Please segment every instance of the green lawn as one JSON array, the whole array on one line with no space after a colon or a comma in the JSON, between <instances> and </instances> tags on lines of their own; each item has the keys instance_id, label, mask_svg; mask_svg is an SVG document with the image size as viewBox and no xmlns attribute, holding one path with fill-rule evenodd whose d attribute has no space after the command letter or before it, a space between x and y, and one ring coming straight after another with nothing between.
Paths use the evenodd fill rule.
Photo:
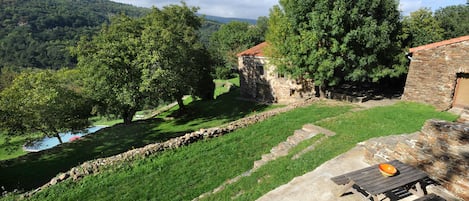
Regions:
<instances>
[{"instance_id":1,"label":"green lawn","mask_svg":"<svg viewBox=\"0 0 469 201\"><path fill-rule=\"evenodd\" d=\"M4 186L8 189L23 189L27 190L35 188L45 183L58 173L63 172L81 163L92 159L110 156L152 143L165 141L171 138L202 128L207 128L217 126L221 124L233 121L256 112L276 108L272 106L259 105L251 102L241 101L237 99L239 92L236 89L218 96L214 101L195 101L187 106L187 113L174 119L164 119L160 117L173 115L173 111L169 111L165 114L153 119L138 121L131 125L124 125L120 124L100 130L96 134L90 135L80 140L73 143L67 143L54 148L37 153L31 153L13 159L0 161L0 186ZM232 106L226 108L227 104L220 103L227 103Z\"/></svg>"},{"instance_id":2,"label":"green lawn","mask_svg":"<svg viewBox=\"0 0 469 201\"><path fill-rule=\"evenodd\" d=\"M20 136L7 136L4 134L0 134L0 161L18 157L27 153L23 151L22 146L28 141L36 139L41 138L41 134L32 134Z\"/></svg>"},{"instance_id":3,"label":"green lawn","mask_svg":"<svg viewBox=\"0 0 469 201\"><path fill-rule=\"evenodd\" d=\"M222 119L223 117L218 118L218 117L213 118L214 115L217 115L217 112L209 111L209 116L203 116L206 114L201 114L195 119L188 117L180 121L190 121L194 120L191 124L195 125L201 123L203 123L196 127L188 126L185 128L180 128L177 132L188 130L193 130L204 127L214 125L232 120L251 112L256 109L264 109L263 106L255 105L243 102L240 107L235 107L226 109L226 113L224 108L221 109L220 113L229 119ZM15 158L29 153L22 150L22 145L29 141L42 138L41 134L29 134L21 136L8 136L0 133L0 161ZM237 102L236 98L238 93L235 89L239 85L239 77L228 80L215 80L216 87L214 96L218 98L214 102L218 107L223 105L218 103L228 101L231 104ZM104 117L95 117L91 119L94 125L101 125L112 126L118 124L123 123L123 119L115 119ZM193 109L190 114L204 110L204 106L211 103L205 103L197 102L196 105L189 106L189 109ZM180 108L177 106L172 108L158 117L163 118ZM178 123L168 121L164 126L171 128ZM230 83L235 87L233 91L230 94L226 83ZM151 113L155 110L139 111L137 114L146 114ZM190 104L194 100L190 97L184 100L185 104ZM206 118L209 118L216 121L211 122ZM140 146L139 143L132 147ZM210 108L215 109L212 105ZM275 108L271 106L268 108ZM227 101L227 99L233 99Z\"/></svg>"},{"instance_id":4,"label":"green lawn","mask_svg":"<svg viewBox=\"0 0 469 201\"><path fill-rule=\"evenodd\" d=\"M99 174L87 177L76 183L70 181L51 187L31 198L31 200L191 200L201 194L211 190L226 181L252 168L253 162L260 159L261 155L268 152L274 146L283 141L297 129L306 123L315 123L338 133L319 144L315 150L303 155L299 160L290 160L291 156L281 158L266 165L250 176L242 179L238 182L229 186L224 190L207 198L207 200L225 200L234 198L241 200L254 200L274 188L289 181L293 178L312 170L326 161L352 148L356 143L373 137L414 132L420 129L424 121L431 118L454 120L456 116L443 112L437 112L431 107L413 103L400 103L394 106L380 107L357 112L350 112L351 106L332 106L322 103L318 103L306 108L301 108L271 118L263 122L244 128L222 137L200 142L175 150L168 151L109 170ZM139 126L138 132L154 133L157 126L145 128ZM306 147L318 138L303 143L301 147ZM180 125L192 123L181 121ZM115 128L121 132L123 128ZM10 196L7 200L15 198Z\"/></svg>"}]
</instances>

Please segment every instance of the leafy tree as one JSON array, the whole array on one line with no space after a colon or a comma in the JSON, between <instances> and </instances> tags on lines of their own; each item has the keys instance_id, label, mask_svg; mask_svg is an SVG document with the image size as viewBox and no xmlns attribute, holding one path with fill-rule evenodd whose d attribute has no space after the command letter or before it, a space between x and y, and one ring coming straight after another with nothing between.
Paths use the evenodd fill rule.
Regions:
<instances>
[{"instance_id":1,"label":"leafy tree","mask_svg":"<svg viewBox=\"0 0 469 201\"><path fill-rule=\"evenodd\" d=\"M440 9L435 12L435 17L445 31L444 34L444 38L447 39L453 38L461 36L469 35L469 3L465 4L467 5L462 5L450 6Z\"/></svg>"},{"instance_id":2,"label":"leafy tree","mask_svg":"<svg viewBox=\"0 0 469 201\"><path fill-rule=\"evenodd\" d=\"M18 75L19 74L16 69L9 67L5 67L0 70L0 91L4 90L4 89L9 87L13 82L14 80Z\"/></svg>"},{"instance_id":3,"label":"leafy tree","mask_svg":"<svg viewBox=\"0 0 469 201\"><path fill-rule=\"evenodd\" d=\"M185 108L182 100L183 96L189 94L198 95L205 99L213 99L214 84L210 75L211 71L211 63L210 56L204 46L199 40L198 30L201 26L201 18L196 15L197 8L187 6L183 2L181 6L173 5L165 7L161 10L154 8L150 14L144 18L146 25L142 35L142 41L146 46L141 55L144 67L143 76L145 83L143 90L149 92L157 92L163 99L170 100L177 100L181 110ZM200 87L201 82L206 84L206 90Z\"/></svg>"},{"instance_id":4,"label":"leafy tree","mask_svg":"<svg viewBox=\"0 0 469 201\"><path fill-rule=\"evenodd\" d=\"M278 61L279 70L300 80L305 79L313 79L317 85L326 86L334 86L345 80L356 82L375 81L388 76L397 76L405 72L405 67L397 64L400 51L398 36L401 26L399 20L400 14L397 8L397 2L393 0L360 0L352 1L340 0L336 1L320 0L302 0L298 1L288 0L280 0L281 7L277 7L272 10L270 25L278 25L279 27L268 27L272 30L269 35L268 41L275 50L270 51L282 56Z\"/></svg>"},{"instance_id":5,"label":"leafy tree","mask_svg":"<svg viewBox=\"0 0 469 201\"><path fill-rule=\"evenodd\" d=\"M263 32L256 26L251 25L246 22L233 21L229 23L222 25L218 31L212 34L210 41L210 50L213 58L220 58L220 60L216 61L216 65L222 70L229 71L237 66L237 59L236 54L240 52L264 41L264 37Z\"/></svg>"},{"instance_id":6,"label":"leafy tree","mask_svg":"<svg viewBox=\"0 0 469 201\"><path fill-rule=\"evenodd\" d=\"M432 11L428 8L423 8L418 10L411 13L409 17L404 17L402 24L403 24L403 34L404 44L408 47L414 47L431 43L436 42L443 40L444 30L440 27L440 23L434 18Z\"/></svg>"},{"instance_id":7,"label":"leafy tree","mask_svg":"<svg viewBox=\"0 0 469 201\"><path fill-rule=\"evenodd\" d=\"M64 70L57 72L49 71L27 72L23 72L13 81L12 85L7 88L0 93L0 126L11 134L20 134L26 132L40 132L47 136L54 136L58 138L60 143L63 143L58 133L72 130L80 130L90 125L88 119L91 115L91 103L79 93L79 91L67 78L76 75L76 72Z\"/></svg>"},{"instance_id":8,"label":"leafy tree","mask_svg":"<svg viewBox=\"0 0 469 201\"><path fill-rule=\"evenodd\" d=\"M140 89L143 82L141 64L138 60L137 56L143 45L140 40L141 33L143 29L143 25L141 21L123 15L113 18L110 24L103 27L99 34L94 37L91 41L82 40L74 51L78 59L78 66L83 74L84 84L84 88L89 96L100 103L99 111L103 113L117 115L123 118L125 124L131 123L132 119L136 112L142 108L144 100L150 96L142 91Z\"/></svg>"},{"instance_id":9,"label":"leafy tree","mask_svg":"<svg viewBox=\"0 0 469 201\"><path fill-rule=\"evenodd\" d=\"M104 26L100 33L90 41L82 40L78 47L74 50L78 57L78 66L83 71L86 89L88 94L100 103L100 112L117 115L123 118L125 124L130 124L135 113L143 108L144 104L152 102L156 104L161 100L177 100L181 109L185 108L182 101L184 95L198 95L204 93L209 99L208 91L196 90L196 86L203 81L211 80L210 71L209 58L203 45L199 40L197 30L200 26L200 18L195 15L196 8L189 8L184 4L180 6L172 5L162 9L154 8L146 17L135 19L122 15L113 19L109 25ZM207 88L212 87L208 84Z\"/></svg>"}]
</instances>

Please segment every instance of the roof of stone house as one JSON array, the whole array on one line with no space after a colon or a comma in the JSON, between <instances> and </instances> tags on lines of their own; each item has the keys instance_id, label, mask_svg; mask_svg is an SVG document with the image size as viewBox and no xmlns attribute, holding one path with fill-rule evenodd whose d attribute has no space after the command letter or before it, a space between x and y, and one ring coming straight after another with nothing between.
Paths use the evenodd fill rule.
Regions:
<instances>
[{"instance_id":1,"label":"roof of stone house","mask_svg":"<svg viewBox=\"0 0 469 201\"><path fill-rule=\"evenodd\" d=\"M268 44L267 42L263 42L251 48L237 54L238 57L245 56L264 56L264 52L263 51L266 46L268 46Z\"/></svg>"},{"instance_id":2,"label":"roof of stone house","mask_svg":"<svg viewBox=\"0 0 469 201\"><path fill-rule=\"evenodd\" d=\"M468 41L469 39L469 35L465 36L464 36L447 40L442 41L425 45L420 46L412 48L410 48L409 52L416 52L418 51L431 49L443 46L448 45L465 41Z\"/></svg>"}]
</instances>

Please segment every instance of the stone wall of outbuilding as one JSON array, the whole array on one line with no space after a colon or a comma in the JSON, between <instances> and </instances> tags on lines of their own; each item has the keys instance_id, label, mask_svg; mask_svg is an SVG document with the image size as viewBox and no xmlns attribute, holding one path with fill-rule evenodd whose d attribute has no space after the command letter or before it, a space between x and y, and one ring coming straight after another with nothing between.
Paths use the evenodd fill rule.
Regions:
<instances>
[{"instance_id":1,"label":"stone wall of outbuilding","mask_svg":"<svg viewBox=\"0 0 469 201\"><path fill-rule=\"evenodd\" d=\"M453 99L458 73L469 73L469 40L432 48L420 50L413 52L406 83L405 89L402 98L403 100L420 102L432 105L441 110L446 110L452 108Z\"/></svg>"},{"instance_id":2,"label":"stone wall of outbuilding","mask_svg":"<svg viewBox=\"0 0 469 201\"><path fill-rule=\"evenodd\" d=\"M242 56L238 57L238 70L240 77L240 93L243 98L265 103L272 103L289 104L303 101L310 98L315 97L314 83L311 80L300 83L298 81L281 76L277 73L274 65L270 64L268 58L260 56L251 56Z\"/></svg>"}]
</instances>

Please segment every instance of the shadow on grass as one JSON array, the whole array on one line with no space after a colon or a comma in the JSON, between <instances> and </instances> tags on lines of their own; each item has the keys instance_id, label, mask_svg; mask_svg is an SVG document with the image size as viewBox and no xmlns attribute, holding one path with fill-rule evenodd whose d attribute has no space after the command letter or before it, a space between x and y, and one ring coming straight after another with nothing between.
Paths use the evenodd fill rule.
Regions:
<instances>
[{"instance_id":1,"label":"shadow on grass","mask_svg":"<svg viewBox=\"0 0 469 201\"><path fill-rule=\"evenodd\" d=\"M183 134L185 132L162 132L155 130L162 121L161 119L152 119L154 120L138 121L131 125L118 125L108 128L103 129L92 135L89 135L79 140L72 143L66 143L50 149L35 153L31 153L14 159L0 161L0 187L2 186L8 191L13 191L14 189L25 190L30 190L38 187L46 183L54 176L86 161L98 158L107 157L121 153L137 147L141 147L153 142L164 141Z\"/></svg>"},{"instance_id":2,"label":"shadow on grass","mask_svg":"<svg viewBox=\"0 0 469 201\"><path fill-rule=\"evenodd\" d=\"M92 135L89 135L79 140L72 143L66 143L50 149L35 153L31 153L14 159L0 161L0 188L3 186L6 191L12 191L16 189L29 191L43 185L56 175L89 160L112 156L135 148L142 147L148 144L165 141L200 128L204 126L214 126L241 118L255 111L264 111L268 106L245 101L241 101L237 98L240 91L236 89L222 95L218 96L216 100L210 101L197 101L187 105L187 112L171 121L166 121L162 119L154 119L137 121L130 125L125 125L121 124L111 127L103 129Z\"/></svg>"},{"instance_id":3,"label":"shadow on grass","mask_svg":"<svg viewBox=\"0 0 469 201\"><path fill-rule=\"evenodd\" d=\"M178 111L174 111L172 114L168 115L177 118L175 122L178 125L183 125L195 120L200 120L197 122L207 122L217 120L223 120L222 124L225 123L230 122L244 117L255 112L261 112L265 110L270 107L267 105L261 104L249 101L244 101L239 99L239 88L233 88L228 92L218 96L215 100L209 101L204 101L201 100L193 102L185 108L182 114ZM210 104L206 103L210 101Z\"/></svg>"}]
</instances>

